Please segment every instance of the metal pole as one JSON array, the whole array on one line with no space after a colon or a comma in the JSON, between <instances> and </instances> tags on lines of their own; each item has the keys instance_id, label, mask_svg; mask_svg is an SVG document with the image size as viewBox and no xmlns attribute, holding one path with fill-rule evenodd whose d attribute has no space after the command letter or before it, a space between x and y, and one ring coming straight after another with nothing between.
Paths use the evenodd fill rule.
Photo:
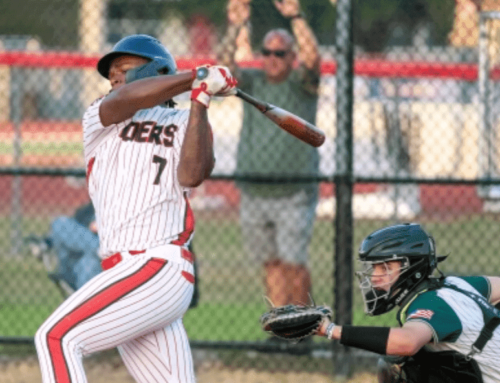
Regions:
<instances>
[{"instance_id":1,"label":"metal pole","mask_svg":"<svg viewBox=\"0 0 500 383\"><path fill-rule=\"evenodd\" d=\"M337 64L336 81L336 113L337 129L335 162L336 166L335 188L336 192L335 239L335 271L334 275L335 317L335 322L341 325L352 323L352 290L353 280L352 258L353 226L352 204L353 182L353 87L354 65L353 36L352 30L353 8L352 0L337 0L336 38L336 60ZM334 355L335 375L345 377L351 374L351 356L348 348L339 345Z\"/></svg>"},{"instance_id":2,"label":"metal pole","mask_svg":"<svg viewBox=\"0 0 500 383\"><path fill-rule=\"evenodd\" d=\"M481 14L479 22L479 41L478 66L479 110L480 119L479 117L478 156L479 177L483 178L487 178L492 175L489 172L489 162L488 141L489 133L491 129L490 125L489 116L488 93L489 95L488 80L489 66L488 43L487 23L488 19L485 14ZM489 187L480 186L478 194L484 197L488 197L489 191Z\"/></svg>"},{"instance_id":3,"label":"metal pole","mask_svg":"<svg viewBox=\"0 0 500 383\"><path fill-rule=\"evenodd\" d=\"M491 99L489 82L490 62L490 53L488 29L488 20L500 20L500 12L497 11L481 12L479 22L478 63L479 111L479 126L478 149L478 177L488 179L494 176L494 171L496 167L495 148L495 133L492 126L491 115ZM478 186L478 194L484 198L489 198L490 186Z\"/></svg>"},{"instance_id":4,"label":"metal pole","mask_svg":"<svg viewBox=\"0 0 500 383\"><path fill-rule=\"evenodd\" d=\"M13 83L18 84L18 89L14 88L12 94L11 119L14 128L13 149L13 166L18 168L21 164L22 151L21 144L22 100L24 89L23 85L25 82L23 70L18 68L12 68L12 75ZM22 177L17 175L12 178L11 213L11 243L10 250L11 256L15 257L20 256L21 252L22 244Z\"/></svg>"}]
</instances>

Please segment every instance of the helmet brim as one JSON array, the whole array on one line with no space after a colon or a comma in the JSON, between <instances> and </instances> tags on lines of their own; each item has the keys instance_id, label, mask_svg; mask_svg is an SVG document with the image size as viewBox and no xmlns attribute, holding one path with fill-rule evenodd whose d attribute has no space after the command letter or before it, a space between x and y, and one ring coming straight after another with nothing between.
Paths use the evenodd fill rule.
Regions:
<instances>
[{"instance_id":1,"label":"helmet brim","mask_svg":"<svg viewBox=\"0 0 500 383\"><path fill-rule=\"evenodd\" d=\"M100 74L107 79L109 79L109 72L112 61L117 58L124 55L135 56L150 60L152 60L148 57L125 51L115 51L107 54L100 59L97 64L97 69Z\"/></svg>"}]
</instances>

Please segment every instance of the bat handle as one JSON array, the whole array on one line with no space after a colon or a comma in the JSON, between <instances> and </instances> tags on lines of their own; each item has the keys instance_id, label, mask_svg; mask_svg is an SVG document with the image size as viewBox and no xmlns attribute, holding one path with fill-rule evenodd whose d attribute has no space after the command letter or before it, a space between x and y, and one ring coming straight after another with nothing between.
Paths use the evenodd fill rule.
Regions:
<instances>
[{"instance_id":1,"label":"bat handle","mask_svg":"<svg viewBox=\"0 0 500 383\"><path fill-rule=\"evenodd\" d=\"M257 108L263 113L264 113L273 108L274 107L270 104L259 100L242 91L241 89L237 88L235 88L235 96L236 96L249 103Z\"/></svg>"}]
</instances>

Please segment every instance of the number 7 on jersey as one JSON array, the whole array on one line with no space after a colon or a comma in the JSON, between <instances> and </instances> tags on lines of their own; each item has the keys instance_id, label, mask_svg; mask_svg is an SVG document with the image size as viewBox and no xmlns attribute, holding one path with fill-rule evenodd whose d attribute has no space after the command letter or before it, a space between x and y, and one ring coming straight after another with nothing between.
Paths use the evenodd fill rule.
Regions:
<instances>
[{"instance_id":1,"label":"number 7 on jersey","mask_svg":"<svg viewBox=\"0 0 500 383\"><path fill-rule=\"evenodd\" d=\"M154 185L158 185L160 183L160 179L163 172L165 168L167 161L165 158L155 155L154 154L152 162L155 163L159 164L158 170L154 183Z\"/></svg>"}]
</instances>

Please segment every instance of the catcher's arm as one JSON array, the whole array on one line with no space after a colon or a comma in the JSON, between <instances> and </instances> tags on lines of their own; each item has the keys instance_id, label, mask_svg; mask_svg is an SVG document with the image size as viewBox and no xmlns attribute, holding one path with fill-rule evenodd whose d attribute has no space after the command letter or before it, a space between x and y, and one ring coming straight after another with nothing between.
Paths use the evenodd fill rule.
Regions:
<instances>
[{"instance_id":1,"label":"catcher's arm","mask_svg":"<svg viewBox=\"0 0 500 383\"><path fill-rule=\"evenodd\" d=\"M489 280L491 288L490 298L490 302L495 305L500 302L500 277L496 277L488 276L487 279Z\"/></svg>"},{"instance_id":2,"label":"catcher's arm","mask_svg":"<svg viewBox=\"0 0 500 383\"><path fill-rule=\"evenodd\" d=\"M327 318L325 318L321 324L316 334L315 335L326 337L331 340L340 340L342 331L342 326L338 325L336 325Z\"/></svg>"},{"instance_id":3,"label":"catcher's arm","mask_svg":"<svg viewBox=\"0 0 500 383\"><path fill-rule=\"evenodd\" d=\"M348 326L342 326L336 325L326 318L325 319L316 334L331 339L340 340L341 344L379 353L385 355L410 356L415 354L426 344L432 340L432 331L428 325L418 322L406 322L402 328L374 327Z\"/></svg>"}]
</instances>

